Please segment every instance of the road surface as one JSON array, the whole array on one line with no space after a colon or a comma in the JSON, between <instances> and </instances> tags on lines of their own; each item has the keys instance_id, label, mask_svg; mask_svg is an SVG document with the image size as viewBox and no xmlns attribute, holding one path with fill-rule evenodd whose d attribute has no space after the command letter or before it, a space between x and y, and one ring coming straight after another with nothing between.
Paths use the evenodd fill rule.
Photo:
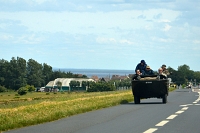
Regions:
<instances>
[{"instance_id":1,"label":"road surface","mask_svg":"<svg viewBox=\"0 0 200 133\"><path fill-rule=\"evenodd\" d=\"M161 99L147 99L141 100L141 104L134 104L134 102L130 102L130 103L108 108L90 112L61 119L56 121L18 129L10 130L5 133L154 133L152 132L159 133L200 133L200 128L199 124L200 120L200 95L199 97L200 89L178 89L169 93L168 100L168 104L163 104Z\"/></svg>"}]
</instances>

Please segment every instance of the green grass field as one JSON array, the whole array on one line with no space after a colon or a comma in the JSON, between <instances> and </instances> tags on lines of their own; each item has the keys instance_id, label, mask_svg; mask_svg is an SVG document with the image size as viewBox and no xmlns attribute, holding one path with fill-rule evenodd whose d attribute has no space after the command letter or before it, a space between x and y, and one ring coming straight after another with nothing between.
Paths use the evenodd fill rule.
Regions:
<instances>
[{"instance_id":1,"label":"green grass field","mask_svg":"<svg viewBox=\"0 0 200 133\"><path fill-rule=\"evenodd\" d=\"M117 105L121 103L126 103L134 100L130 89L125 91L101 92L89 93L83 92L63 93L57 92L56 94L52 93L36 92L32 93L22 96L16 96L15 93L1 93L0 98L0 131L5 131L11 129L32 125L55 120L65 117L90 111Z\"/></svg>"}]
</instances>

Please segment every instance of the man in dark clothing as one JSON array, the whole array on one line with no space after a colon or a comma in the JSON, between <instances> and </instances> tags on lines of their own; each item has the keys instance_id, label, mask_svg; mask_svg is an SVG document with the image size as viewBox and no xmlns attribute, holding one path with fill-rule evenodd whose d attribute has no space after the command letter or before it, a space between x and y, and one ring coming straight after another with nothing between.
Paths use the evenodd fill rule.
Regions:
<instances>
[{"instance_id":1,"label":"man in dark clothing","mask_svg":"<svg viewBox=\"0 0 200 133\"><path fill-rule=\"evenodd\" d=\"M170 74L166 68L166 65L164 64L160 67L163 69L163 73L167 75L167 76L170 75Z\"/></svg>"},{"instance_id":2,"label":"man in dark clothing","mask_svg":"<svg viewBox=\"0 0 200 133\"><path fill-rule=\"evenodd\" d=\"M151 66L146 66L145 73L145 75L154 75L154 74L153 70L149 67Z\"/></svg>"},{"instance_id":3,"label":"man in dark clothing","mask_svg":"<svg viewBox=\"0 0 200 133\"><path fill-rule=\"evenodd\" d=\"M145 61L146 60L141 60L141 62L136 66L135 71L136 73L137 69L138 71L139 69L142 74L143 76L145 74L145 70L147 65Z\"/></svg>"},{"instance_id":4,"label":"man in dark clothing","mask_svg":"<svg viewBox=\"0 0 200 133\"><path fill-rule=\"evenodd\" d=\"M141 74L139 68L137 71L136 69L136 74L134 75L132 79L135 80L140 80L141 77L139 76L143 74L142 73Z\"/></svg>"}]
</instances>

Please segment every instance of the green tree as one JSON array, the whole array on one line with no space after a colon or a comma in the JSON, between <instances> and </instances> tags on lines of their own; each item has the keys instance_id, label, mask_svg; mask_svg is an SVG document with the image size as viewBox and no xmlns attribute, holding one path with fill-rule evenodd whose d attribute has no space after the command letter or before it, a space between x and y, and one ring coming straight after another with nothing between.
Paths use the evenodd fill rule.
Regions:
<instances>
[{"instance_id":1,"label":"green tree","mask_svg":"<svg viewBox=\"0 0 200 133\"><path fill-rule=\"evenodd\" d=\"M62 82L58 81L57 83L56 81L56 84L59 90L63 89L62 88Z\"/></svg>"},{"instance_id":2,"label":"green tree","mask_svg":"<svg viewBox=\"0 0 200 133\"><path fill-rule=\"evenodd\" d=\"M22 59L24 58L17 57L17 58L16 60L13 56L11 60L10 59L9 70L9 77L7 77L7 81L8 80L10 84L10 88L16 90L26 85L26 60Z\"/></svg>"},{"instance_id":3,"label":"green tree","mask_svg":"<svg viewBox=\"0 0 200 133\"><path fill-rule=\"evenodd\" d=\"M36 61L32 59L29 59L27 63L27 81L29 85L33 85L37 87L39 87L44 83L44 79L43 81L44 77L42 71L42 65L40 64Z\"/></svg>"},{"instance_id":4,"label":"green tree","mask_svg":"<svg viewBox=\"0 0 200 133\"><path fill-rule=\"evenodd\" d=\"M8 74L8 68L9 62L3 59L1 60L0 61L0 84L1 86L6 85L6 81Z\"/></svg>"},{"instance_id":5,"label":"green tree","mask_svg":"<svg viewBox=\"0 0 200 133\"><path fill-rule=\"evenodd\" d=\"M43 81L42 86L46 86L46 83L47 85L49 81L54 80L52 77L53 73L52 67L48 65L45 63L43 63L42 69L43 79L44 83Z\"/></svg>"},{"instance_id":6,"label":"green tree","mask_svg":"<svg viewBox=\"0 0 200 133\"><path fill-rule=\"evenodd\" d=\"M200 83L200 71L196 72L194 72L194 79L196 79L196 84Z\"/></svg>"},{"instance_id":7,"label":"green tree","mask_svg":"<svg viewBox=\"0 0 200 133\"><path fill-rule=\"evenodd\" d=\"M78 81L73 80L69 82L71 83L69 84L72 91L75 90L79 89L77 88L80 87L80 82Z\"/></svg>"},{"instance_id":8,"label":"green tree","mask_svg":"<svg viewBox=\"0 0 200 133\"><path fill-rule=\"evenodd\" d=\"M86 90L87 82L88 81L82 81L82 88L85 88Z\"/></svg>"}]
</instances>

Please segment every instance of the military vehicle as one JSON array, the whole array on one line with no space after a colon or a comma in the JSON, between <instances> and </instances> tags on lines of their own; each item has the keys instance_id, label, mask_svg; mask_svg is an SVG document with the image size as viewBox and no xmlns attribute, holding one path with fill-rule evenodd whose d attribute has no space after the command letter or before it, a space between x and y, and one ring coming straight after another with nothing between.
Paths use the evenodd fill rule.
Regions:
<instances>
[{"instance_id":1,"label":"military vehicle","mask_svg":"<svg viewBox=\"0 0 200 133\"><path fill-rule=\"evenodd\" d=\"M135 104L139 104L141 99L153 98L157 98L162 99L162 103L167 103L167 99L169 87L169 82L167 78L165 76L161 75L153 75L149 76L141 75L136 78L132 79L132 91L134 98L134 100Z\"/></svg>"}]
</instances>

